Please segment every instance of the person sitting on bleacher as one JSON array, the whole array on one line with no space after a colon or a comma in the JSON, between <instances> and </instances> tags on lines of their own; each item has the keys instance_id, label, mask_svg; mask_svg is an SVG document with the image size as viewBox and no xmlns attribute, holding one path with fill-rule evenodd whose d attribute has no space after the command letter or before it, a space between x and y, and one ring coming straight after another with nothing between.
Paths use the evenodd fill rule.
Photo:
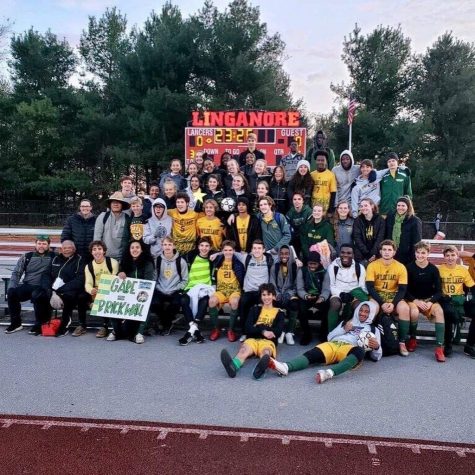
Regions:
<instances>
[{"instance_id":1,"label":"person sitting on bleacher","mask_svg":"<svg viewBox=\"0 0 475 475\"><path fill-rule=\"evenodd\" d=\"M20 257L12 273L9 283L7 293L8 308L10 317L10 324L4 332L8 334L14 333L23 329L21 317L21 302L31 299L35 312L35 323L31 329L29 334L39 334L41 330L38 315L37 300L41 292L41 277L44 272L49 266L54 256L54 252L50 251L50 238L46 235L37 235L35 242L35 251L29 252Z\"/></svg>"},{"instance_id":2,"label":"person sitting on bleacher","mask_svg":"<svg viewBox=\"0 0 475 475\"><path fill-rule=\"evenodd\" d=\"M406 300L410 308L411 315L410 326L410 338L406 346L409 352L414 352L417 346L416 333L419 314L423 315L429 320L435 323L436 344L435 357L438 362L444 362L445 358L443 349L444 343L444 313L439 302L442 296L440 276L437 267L428 261L430 250L430 244L420 241L415 246L415 261L407 265L408 277L408 285L406 293Z\"/></svg>"},{"instance_id":3,"label":"person sitting on bleacher","mask_svg":"<svg viewBox=\"0 0 475 475\"><path fill-rule=\"evenodd\" d=\"M54 292L61 299L62 303L62 322L57 334L58 337L64 336L69 333L68 329L71 323L73 310L77 305L80 320L84 317L87 310L87 305L78 305L80 302L78 298L80 293L84 292L85 279L84 272L84 267L85 263L83 258L77 254L75 244L71 241L66 240L62 243L60 254L54 257L51 262L48 269L43 273L41 283L42 291L37 303L39 316L39 323L46 323L50 318L51 312L50 300Z\"/></svg>"},{"instance_id":4,"label":"person sitting on bleacher","mask_svg":"<svg viewBox=\"0 0 475 475\"><path fill-rule=\"evenodd\" d=\"M450 245L443 250L444 259L445 263L438 266L442 284L442 299L441 303L444 311L445 323L445 347L444 352L446 357L451 355L453 351L452 347L452 343L458 343L460 338L460 330L464 315L465 291L464 287L473 292L475 289L475 283L470 274L467 268L457 263L459 257L457 247ZM465 351L470 357L474 354L470 350L471 346L473 350L473 329L472 327L471 340L468 339Z\"/></svg>"}]
</instances>

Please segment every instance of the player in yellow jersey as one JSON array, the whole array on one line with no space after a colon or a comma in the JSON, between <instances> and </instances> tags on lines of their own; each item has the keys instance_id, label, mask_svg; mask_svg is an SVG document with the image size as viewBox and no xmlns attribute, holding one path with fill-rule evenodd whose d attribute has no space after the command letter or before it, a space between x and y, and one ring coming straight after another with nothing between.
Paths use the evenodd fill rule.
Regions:
<instances>
[{"instance_id":1,"label":"player in yellow jersey","mask_svg":"<svg viewBox=\"0 0 475 475\"><path fill-rule=\"evenodd\" d=\"M209 236L212 245L211 250L215 252L220 250L224 237L224 226L220 219L215 215L218 210L218 203L212 199L207 199L204 203L204 208L205 216L198 219L197 222L197 229L198 237L202 237Z\"/></svg>"},{"instance_id":2,"label":"player in yellow jersey","mask_svg":"<svg viewBox=\"0 0 475 475\"><path fill-rule=\"evenodd\" d=\"M199 214L189 208L190 196L184 192L179 192L176 196L176 209L168 209L168 214L172 219L172 235L177 251L183 255L196 248L197 232L197 221L199 217Z\"/></svg>"},{"instance_id":3,"label":"player in yellow jersey","mask_svg":"<svg viewBox=\"0 0 475 475\"><path fill-rule=\"evenodd\" d=\"M397 314L399 322L398 327L399 351L402 357L409 355L406 345L406 340L408 335L410 324L410 309L407 303L404 299L408 282L408 277L406 267L394 259L397 248L394 241L388 240L381 241L380 250L381 258L374 261L369 264L367 269L366 278L367 289L371 299L379 305L382 312L389 315L393 314Z\"/></svg>"},{"instance_id":4,"label":"player in yellow jersey","mask_svg":"<svg viewBox=\"0 0 475 475\"><path fill-rule=\"evenodd\" d=\"M239 304L245 271L242 262L234 255L236 246L233 241L227 240L222 243L222 254L218 255L214 261L213 280L216 285L216 293L209 298L209 314L213 327L209 339L213 341L217 340L220 335L220 330L218 327L218 309L227 303L231 306L229 324L227 335L228 341L233 342L237 340L237 336L235 332L235 325L239 312Z\"/></svg>"},{"instance_id":5,"label":"player in yellow jersey","mask_svg":"<svg viewBox=\"0 0 475 475\"><path fill-rule=\"evenodd\" d=\"M270 361L271 357L276 358L276 353L277 341L283 330L284 326L284 315L282 311L272 305L276 297L276 290L273 284L266 283L260 286L259 290L262 306L254 306L247 317L245 330L248 337L242 344L236 356L233 359L225 348L221 352L221 361L229 377L234 378L239 370L247 359L252 356L258 356L260 359L253 371L253 375L255 379L260 379L265 373Z\"/></svg>"},{"instance_id":6,"label":"player in yellow jersey","mask_svg":"<svg viewBox=\"0 0 475 475\"><path fill-rule=\"evenodd\" d=\"M337 188L337 184L336 177L332 171L328 170L327 165L328 155L326 151L318 151L316 157L316 170L311 173L311 176L314 183L312 195L312 204L320 203L323 204L324 213L329 213L327 217L331 217L334 211Z\"/></svg>"},{"instance_id":7,"label":"player in yellow jersey","mask_svg":"<svg viewBox=\"0 0 475 475\"><path fill-rule=\"evenodd\" d=\"M445 356L450 356L453 352L452 347L452 343L459 343L460 339L460 328L465 312L465 291L464 287L470 290L474 290L475 283L466 267L458 264L459 254L456 247L449 245L443 250L444 260L444 264L439 265L439 270L442 286L442 307L444 311L445 321L445 346L444 350ZM467 343L464 350L467 355L475 357L475 327L472 314L472 322L469 329L469 334L467 338Z\"/></svg>"}]
</instances>

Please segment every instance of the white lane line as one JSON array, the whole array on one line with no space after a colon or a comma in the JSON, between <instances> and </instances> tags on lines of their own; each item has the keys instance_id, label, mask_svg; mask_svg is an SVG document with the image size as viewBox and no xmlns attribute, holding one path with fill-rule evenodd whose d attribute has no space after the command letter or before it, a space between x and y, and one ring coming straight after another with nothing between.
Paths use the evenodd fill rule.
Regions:
<instances>
[{"instance_id":1,"label":"white lane line","mask_svg":"<svg viewBox=\"0 0 475 475\"><path fill-rule=\"evenodd\" d=\"M378 447L402 448L408 449L415 453L419 453L423 450L428 450L444 452L455 452L459 457L464 457L468 454L475 454L475 446L463 446L439 445L435 443L425 443L421 441L416 443L363 439L307 435L309 436L286 434L253 432L211 429L207 430L195 428L177 427L169 427L125 424L64 421L57 420L32 419L0 418L0 423L3 428L8 428L15 424L19 425L40 426L45 430L52 427L67 428L77 428L81 430L94 429L103 429L118 430L124 434L131 431L159 432L157 439L165 439L169 433L186 434L195 434L202 438L217 436L238 437L243 442L247 442L250 438L279 440L284 444L294 441L321 443L329 447L336 444L367 446L369 453L376 454Z\"/></svg>"}]
</instances>

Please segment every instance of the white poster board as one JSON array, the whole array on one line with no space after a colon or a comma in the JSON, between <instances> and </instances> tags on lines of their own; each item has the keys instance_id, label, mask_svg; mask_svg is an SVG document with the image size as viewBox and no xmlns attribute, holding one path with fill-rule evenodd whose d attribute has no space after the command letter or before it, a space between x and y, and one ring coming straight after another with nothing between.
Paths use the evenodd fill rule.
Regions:
<instances>
[{"instance_id":1,"label":"white poster board","mask_svg":"<svg viewBox=\"0 0 475 475\"><path fill-rule=\"evenodd\" d=\"M138 321L144 322L147 317L152 299L155 285L155 281L136 279L131 278L121 279L116 276L103 274L99 282L98 291L91 310L91 315L110 318L114 318Z\"/></svg>"}]
</instances>

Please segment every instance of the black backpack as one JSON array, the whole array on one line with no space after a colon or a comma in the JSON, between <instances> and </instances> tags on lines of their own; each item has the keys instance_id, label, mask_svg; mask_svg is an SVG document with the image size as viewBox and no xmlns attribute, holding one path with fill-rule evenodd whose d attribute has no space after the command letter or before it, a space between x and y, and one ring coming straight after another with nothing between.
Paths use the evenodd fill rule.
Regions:
<instances>
[{"instance_id":1,"label":"black backpack","mask_svg":"<svg viewBox=\"0 0 475 475\"><path fill-rule=\"evenodd\" d=\"M395 355L399 353L399 348L398 331L393 317L382 312L378 317L375 323L376 324L371 326L377 327L380 332L381 336L381 344L383 356L390 356Z\"/></svg>"},{"instance_id":2,"label":"black backpack","mask_svg":"<svg viewBox=\"0 0 475 475\"><path fill-rule=\"evenodd\" d=\"M93 261L90 261L87 265L89 271L92 276L93 280L93 287L96 287L96 279L93 266ZM113 271L112 266L112 262L110 257L106 256L105 259L106 265L110 273L112 274Z\"/></svg>"},{"instance_id":3,"label":"black backpack","mask_svg":"<svg viewBox=\"0 0 475 475\"><path fill-rule=\"evenodd\" d=\"M360 265L358 261L354 261L355 263L355 269L358 283L361 275L361 269ZM335 279L336 279L339 269L339 268L336 264L334 267L334 275Z\"/></svg>"}]
</instances>

